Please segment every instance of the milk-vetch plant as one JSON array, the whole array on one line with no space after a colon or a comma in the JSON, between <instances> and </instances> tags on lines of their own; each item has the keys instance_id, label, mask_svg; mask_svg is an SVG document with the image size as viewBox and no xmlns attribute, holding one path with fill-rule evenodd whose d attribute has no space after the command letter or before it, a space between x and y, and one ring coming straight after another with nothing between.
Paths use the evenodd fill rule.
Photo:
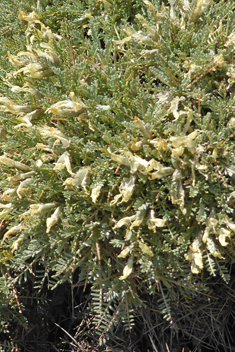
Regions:
<instances>
[{"instance_id":1,"label":"milk-vetch plant","mask_svg":"<svg viewBox=\"0 0 235 352\"><path fill-rule=\"evenodd\" d=\"M155 1L133 2L133 9L123 0L128 17L118 12L118 1L90 1L65 8L72 17L71 23L62 15L59 34L50 28L41 8L29 13L20 10L19 19L26 23L26 44L7 56L12 67L3 78L1 86L0 107L2 125L0 167L2 237L0 250L1 272L6 281L0 283L0 288L6 296L6 287L10 287L7 277L8 270L12 272L14 284L22 281L29 270L33 271L35 263L43 263L46 272L40 283L41 288L49 269L53 274L53 287L70 278L75 269L79 268L81 281L91 284L97 330L101 344L121 318L129 331L134 325L133 308L147 305L143 297L159 290L164 298L162 312L166 320L176 329L178 323L167 304L179 294L186 299L208 292L205 277L220 275L228 284L229 276L228 265L233 262L234 250L233 238L235 229L234 208L234 178L235 168L234 145L234 130L235 124L233 86L235 82L234 51L235 42L234 21L234 2L201 0Z\"/></svg>"}]
</instances>

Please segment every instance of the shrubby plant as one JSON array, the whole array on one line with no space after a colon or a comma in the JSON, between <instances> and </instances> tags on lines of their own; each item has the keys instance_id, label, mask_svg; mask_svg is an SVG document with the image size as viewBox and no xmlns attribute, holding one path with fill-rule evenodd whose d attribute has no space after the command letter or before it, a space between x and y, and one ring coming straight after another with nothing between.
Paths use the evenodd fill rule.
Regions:
<instances>
[{"instance_id":1,"label":"shrubby plant","mask_svg":"<svg viewBox=\"0 0 235 352\"><path fill-rule=\"evenodd\" d=\"M121 321L127 332L134 329L137 311L158 310L165 327L170 325L176 335L180 333L193 336L195 347L208 343L216 348L227 343L226 329L210 342L197 316L190 331L181 321L187 321L191 302L198 300L212 309L208 299L218 298L211 288L211 280L221 277L227 290L231 282L229 272L233 263L234 249L233 238L235 229L234 212L234 128L235 124L234 109L234 2L202 0L154 1L91 1L62 5L59 14L42 2L27 12L20 10L19 18L25 26L25 41L9 48L8 63L3 63L0 103L1 121L1 205L1 263L0 300L2 327L8 332L7 320L18 319L25 325L24 308L16 288L28 280L28 273L34 274L38 292L46 284L53 289L68 279L71 283L74 271L79 268L79 280L84 286L91 285L91 297L90 308L100 345L105 344ZM215 311L212 335L222 329ZM154 336L150 335L153 348L166 349ZM45 269L41 277L35 268L39 262ZM182 305L182 300L190 305L175 311L175 304ZM210 318L206 318L203 325L210 326Z\"/></svg>"}]
</instances>

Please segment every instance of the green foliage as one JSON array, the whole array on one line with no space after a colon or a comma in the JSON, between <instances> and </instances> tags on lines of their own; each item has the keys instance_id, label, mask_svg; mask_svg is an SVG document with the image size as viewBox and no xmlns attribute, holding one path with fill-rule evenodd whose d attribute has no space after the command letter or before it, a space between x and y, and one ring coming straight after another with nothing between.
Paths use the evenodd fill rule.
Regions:
<instances>
[{"instance_id":1,"label":"green foliage","mask_svg":"<svg viewBox=\"0 0 235 352\"><path fill-rule=\"evenodd\" d=\"M168 324L175 326L170 304L178 294L187 299L210 294L206 276L221 276L227 285L230 279L227 267L234 261L234 176L235 172L234 143L234 46L235 42L234 21L235 2L189 1L143 1L90 0L73 2L47 1L29 2L21 7L20 16L23 25L13 17L13 10L8 12L2 28L6 31L1 42L3 49L9 39L8 50L4 49L0 64L1 88L0 104L1 132L0 140L1 230L0 261L1 269L0 292L0 310L2 323L22 315L16 286L20 285L29 272L35 273L35 263L41 263L47 272L54 272L49 286L54 288L70 278L75 269L79 267L81 282L92 285L91 306L94 310L98 337L102 345L120 320L128 332L134 327L134 308L146 306L145 295L153 295L160 286L161 297L158 301L159 310ZM45 275L36 282L39 288L43 286Z\"/></svg>"}]
</instances>

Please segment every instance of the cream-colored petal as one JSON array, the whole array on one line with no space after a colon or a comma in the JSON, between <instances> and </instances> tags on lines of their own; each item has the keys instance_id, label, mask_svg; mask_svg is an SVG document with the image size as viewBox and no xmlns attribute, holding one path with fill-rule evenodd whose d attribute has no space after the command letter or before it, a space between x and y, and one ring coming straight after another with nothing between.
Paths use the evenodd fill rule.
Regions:
<instances>
[{"instance_id":1,"label":"cream-colored petal","mask_svg":"<svg viewBox=\"0 0 235 352\"><path fill-rule=\"evenodd\" d=\"M44 127L39 127L38 130L40 134L44 137L52 137L56 139L57 139L62 142L64 148L68 148L70 146L71 142L72 141L59 130L59 129L45 125Z\"/></svg>"},{"instance_id":2,"label":"cream-colored petal","mask_svg":"<svg viewBox=\"0 0 235 352\"><path fill-rule=\"evenodd\" d=\"M138 210L135 215L134 221L132 223L130 229L132 229L134 227L139 227L142 223L144 219L146 212L146 210Z\"/></svg>"},{"instance_id":3,"label":"cream-colored petal","mask_svg":"<svg viewBox=\"0 0 235 352\"><path fill-rule=\"evenodd\" d=\"M21 193L21 192L25 190L32 180L32 178L28 178L24 180L20 182L20 183L16 191L17 194L20 199L22 198Z\"/></svg>"},{"instance_id":4,"label":"cream-colored petal","mask_svg":"<svg viewBox=\"0 0 235 352\"><path fill-rule=\"evenodd\" d=\"M205 229L202 239L203 243L206 243L208 238L210 234L210 230L211 230L209 226L208 225Z\"/></svg>"},{"instance_id":5,"label":"cream-colored petal","mask_svg":"<svg viewBox=\"0 0 235 352\"><path fill-rule=\"evenodd\" d=\"M41 203L31 204L29 208L31 208L30 209L20 215L21 219L23 217L32 216L36 214L38 214L44 211L47 211L52 209L56 207L57 205L57 203L56 202L52 202L50 203Z\"/></svg>"},{"instance_id":6,"label":"cream-colored petal","mask_svg":"<svg viewBox=\"0 0 235 352\"><path fill-rule=\"evenodd\" d=\"M119 220L113 228L114 229L121 228L123 226L129 226L134 219L135 219L136 215L132 215L134 216L126 217L125 217Z\"/></svg>"},{"instance_id":7,"label":"cream-colored petal","mask_svg":"<svg viewBox=\"0 0 235 352\"><path fill-rule=\"evenodd\" d=\"M32 106L28 105L18 105L16 104L8 98L4 97L0 97L0 112L9 113L17 115L23 113L27 113L32 111Z\"/></svg>"},{"instance_id":8,"label":"cream-colored petal","mask_svg":"<svg viewBox=\"0 0 235 352\"><path fill-rule=\"evenodd\" d=\"M168 145L168 141L167 143L166 139L160 138L156 138L148 141L151 145L155 146L153 147L155 148L161 152L162 151L164 151L168 149L169 148Z\"/></svg>"},{"instance_id":9,"label":"cream-colored petal","mask_svg":"<svg viewBox=\"0 0 235 352\"><path fill-rule=\"evenodd\" d=\"M87 109L86 105L82 102L78 102L70 100L63 100L65 101L60 101L54 104L49 108L46 111L62 117L76 117L87 111Z\"/></svg>"},{"instance_id":10,"label":"cream-colored petal","mask_svg":"<svg viewBox=\"0 0 235 352\"><path fill-rule=\"evenodd\" d=\"M158 171L150 173L148 178L151 180L158 179L160 179L167 176L172 175L172 174L174 171L175 170L171 167L161 167Z\"/></svg>"},{"instance_id":11,"label":"cream-colored petal","mask_svg":"<svg viewBox=\"0 0 235 352\"><path fill-rule=\"evenodd\" d=\"M42 150L46 151L50 153L54 153L53 149L46 145L42 143L37 143L36 145L36 149L38 150Z\"/></svg>"},{"instance_id":12,"label":"cream-colored petal","mask_svg":"<svg viewBox=\"0 0 235 352\"><path fill-rule=\"evenodd\" d=\"M180 170L178 169L176 169L173 174L172 177L172 181L170 192L171 200L172 204L178 204L183 214L186 214L186 210L184 207L184 202L185 194L184 189L182 183L182 175Z\"/></svg>"},{"instance_id":13,"label":"cream-colored petal","mask_svg":"<svg viewBox=\"0 0 235 352\"><path fill-rule=\"evenodd\" d=\"M128 159L130 160L131 173L134 173L138 171L145 175L148 173L149 162L146 160L138 156L132 156Z\"/></svg>"},{"instance_id":14,"label":"cream-colored petal","mask_svg":"<svg viewBox=\"0 0 235 352\"><path fill-rule=\"evenodd\" d=\"M228 245L227 238L230 238L231 237L231 233L228 229L222 228L219 229L219 234L218 239L220 243L222 246L226 246Z\"/></svg>"},{"instance_id":15,"label":"cream-colored petal","mask_svg":"<svg viewBox=\"0 0 235 352\"><path fill-rule=\"evenodd\" d=\"M23 223L19 223L21 224L16 225L11 228L5 233L1 243L3 244L5 240L11 236L11 235L21 231L25 228L25 225Z\"/></svg>"},{"instance_id":16,"label":"cream-colored petal","mask_svg":"<svg viewBox=\"0 0 235 352\"><path fill-rule=\"evenodd\" d=\"M132 176L129 178L124 178L119 188L120 194L121 192L123 199L122 197L122 202L128 202L132 195L135 187L135 178L136 177Z\"/></svg>"},{"instance_id":17,"label":"cream-colored petal","mask_svg":"<svg viewBox=\"0 0 235 352\"><path fill-rule=\"evenodd\" d=\"M135 184L135 178L136 177L132 176L129 178L124 178L121 183L119 188L120 194L116 195L113 200L110 204L112 206L116 204L120 198L122 198L121 202L117 203L120 204L123 202L128 202L132 195L134 190Z\"/></svg>"},{"instance_id":18,"label":"cream-colored petal","mask_svg":"<svg viewBox=\"0 0 235 352\"><path fill-rule=\"evenodd\" d=\"M38 62L31 63L27 65L21 69L16 72L16 74L22 72L27 76L31 76L29 77L34 78L40 79L52 76L55 73L50 69L49 69L47 65L43 63L38 61Z\"/></svg>"},{"instance_id":19,"label":"cream-colored petal","mask_svg":"<svg viewBox=\"0 0 235 352\"><path fill-rule=\"evenodd\" d=\"M219 249L214 241L211 237L208 237L206 244L207 246L208 251L215 257L217 257L221 259L225 259L221 254L219 250Z\"/></svg>"},{"instance_id":20,"label":"cream-colored petal","mask_svg":"<svg viewBox=\"0 0 235 352\"><path fill-rule=\"evenodd\" d=\"M6 204L0 204L0 208L4 208L3 209L0 213L0 218L6 216L4 215L8 215L14 208L15 207L11 204L13 203L10 203Z\"/></svg>"},{"instance_id":21,"label":"cream-colored petal","mask_svg":"<svg viewBox=\"0 0 235 352\"><path fill-rule=\"evenodd\" d=\"M24 233L20 234L18 238L17 237L17 241L16 239L11 246L13 254L16 250L18 250L20 244L26 236L27 235L23 232Z\"/></svg>"},{"instance_id":22,"label":"cream-colored petal","mask_svg":"<svg viewBox=\"0 0 235 352\"><path fill-rule=\"evenodd\" d=\"M181 101L185 101L185 97L181 96L182 97L175 97L171 102L170 107L168 111L168 113L172 113L175 118L176 121L180 116L180 112L178 112L178 106ZM186 114L185 111L184 114Z\"/></svg>"},{"instance_id":23,"label":"cream-colored petal","mask_svg":"<svg viewBox=\"0 0 235 352\"><path fill-rule=\"evenodd\" d=\"M52 169L60 171L65 168L67 169L68 173L69 173L73 176L76 174L72 171L71 167L70 156L68 152L64 152L59 158L55 164L54 168Z\"/></svg>"},{"instance_id":24,"label":"cream-colored petal","mask_svg":"<svg viewBox=\"0 0 235 352\"><path fill-rule=\"evenodd\" d=\"M143 253L151 257L155 256L154 255L153 251L152 250L148 245L142 242L139 242L139 247Z\"/></svg>"},{"instance_id":25,"label":"cream-colored petal","mask_svg":"<svg viewBox=\"0 0 235 352\"><path fill-rule=\"evenodd\" d=\"M164 226L166 221L165 220L160 218L156 218L155 215L153 208L150 212L149 219L148 217L147 224L149 229L154 231L155 232L156 232L156 228L158 227L162 227Z\"/></svg>"},{"instance_id":26,"label":"cream-colored petal","mask_svg":"<svg viewBox=\"0 0 235 352\"><path fill-rule=\"evenodd\" d=\"M69 185L74 187L78 187L81 186L86 192L86 187L89 180L89 177L90 167L83 167L75 174L74 178L69 178L65 180L64 185Z\"/></svg>"},{"instance_id":27,"label":"cream-colored petal","mask_svg":"<svg viewBox=\"0 0 235 352\"><path fill-rule=\"evenodd\" d=\"M99 196L102 188L103 186L104 185L100 184L98 185L92 189L91 196L93 203L96 203Z\"/></svg>"},{"instance_id":28,"label":"cream-colored petal","mask_svg":"<svg viewBox=\"0 0 235 352\"><path fill-rule=\"evenodd\" d=\"M128 278L129 276L133 271L133 257L130 257L127 262L127 264L124 268L123 271L123 275L119 277L119 280L124 280Z\"/></svg>"},{"instance_id":29,"label":"cream-colored petal","mask_svg":"<svg viewBox=\"0 0 235 352\"><path fill-rule=\"evenodd\" d=\"M27 15L21 10L19 10L19 19L24 21L31 22L37 21L39 20L39 16L37 15L35 11L33 11Z\"/></svg>"},{"instance_id":30,"label":"cream-colored petal","mask_svg":"<svg viewBox=\"0 0 235 352\"><path fill-rule=\"evenodd\" d=\"M227 225L234 233L235 231L235 224L231 222L228 222Z\"/></svg>"},{"instance_id":31,"label":"cream-colored petal","mask_svg":"<svg viewBox=\"0 0 235 352\"><path fill-rule=\"evenodd\" d=\"M171 150L173 158L174 157L179 157L183 155L184 151L185 150L183 146L181 146L177 148L174 148Z\"/></svg>"},{"instance_id":32,"label":"cream-colored petal","mask_svg":"<svg viewBox=\"0 0 235 352\"><path fill-rule=\"evenodd\" d=\"M172 142L172 146L175 148L184 147L191 148L195 146L195 139L198 135L198 131L195 131L189 134L190 135L174 137L170 137L170 141Z\"/></svg>"},{"instance_id":33,"label":"cream-colored petal","mask_svg":"<svg viewBox=\"0 0 235 352\"><path fill-rule=\"evenodd\" d=\"M118 258L126 258L128 254L129 255L131 253L134 246L133 244L130 245L124 248L118 256Z\"/></svg>"},{"instance_id":34,"label":"cream-colored petal","mask_svg":"<svg viewBox=\"0 0 235 352\"><path fill-rule=\"evenodd\" d=\"M116 154L111 152L110 148L108 148L107 151L111 157L112 159L113 160L117 162L119 164L123 165L130 166L130 162L128 158L121 155Z\"/></svg>"},{"instance_id":35,"label":"cream-colored petal","mask_svg":"<svg viewBox=\"0 0 235 352\"><path fill-rule=\"evenodd\" d=\"M20 181L22 181L36 174L35 171L32 171L24 173L19 173L13 176L11 176L7 177L7 180L11 183L16 185L20 183Z\"/></svg>"},{"instance_id":36,"label":"cream-colored petal","mask_svg":"<svg viewBox=\"0 0 235 352\"><path fill-rule=\"evenodd\" d=\"M135 117L135 120L133 122L134 125L139 128L143 135L146 139L151 139L152 136L150 131L147 128L144 122L137 117Z\"/></svg>"},{"instance_id":37,"label":"cream-colored petal","mask_svg":"<svg viewBox=\"0 0 235 352\"><path fill-rule=\"evenodd\" d=\"M15 199L16 195L16 188L9 188L5 190L2 195L1 198L2 201L10 201L14 199Z\"/></svg>"},{"instance_id":38,"label":"cream-colored petal","mask_svg":"<svg viewBox=\"0 0 235 352\"><path fill-rule=\"evenodd\" d=\"M57 207L53 214L52 213L51 217L47 218L46 222L47 230L46 228L46 233L49 233L52 227L58 222L61 212L60 207Z\"/></svg>"},{"instance_id":39,"label":"cream-colored petal","mask_svg":"<svg viewBox=\"0 0 235 352\"><path fill-rule=\"evenodd\" d=\"M25 171L26 171L26 172L30 170L30 167L20 162L16 161L13 160L9 158L4 155L3 155L1 156L0 157L0 164L7 166L5 167L20 169L18 170Z\"/></svg>"},{"instance_id":40,"label":"cream-colored petal","mask_svg":"<svg viewBox=\"0 0 235 352\"><path fill-rule=\"evenodd\" d=\"M22 123L15 126L13 127L16 129L23 128L27 130L27 131L31 130L33 125L32 124L32 119L39 117L42 113L43 112L39 109L37 109L23 116L16 117L18 118L16 119L22 122Z\"/></svg>"}]
</instances>

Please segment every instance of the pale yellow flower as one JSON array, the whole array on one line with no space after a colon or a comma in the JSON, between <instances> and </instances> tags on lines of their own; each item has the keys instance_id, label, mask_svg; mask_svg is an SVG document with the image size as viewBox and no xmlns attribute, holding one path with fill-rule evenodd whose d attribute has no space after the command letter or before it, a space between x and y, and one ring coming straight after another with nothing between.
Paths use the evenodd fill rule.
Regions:
<instances>
[{"instance_id":1,"label":"pale yellow flower","mask_svg":"<svg viewBox=\"0 0 235 352\"><path fill-rule=\"evenodd\" d=\"M54 50L51 45L53 44L45 43L40 43L41 48L43 48L46 50L44 51L38 48L33 50L37 53L37 55L40 57L46 58L48 60L57 65L61 62L60 61L59 57Z\"/></svg>"},{"instance_id":2,"label":"pale yellow flower","mask_svg":"<svg viewBox=\"0 0 235 352\"><path fill-rule=\"evenodd\" d=\"M184 136L172 137L170 137L170 141L172 142L172 145L174 148L185 147L189 149L193 148L195 145L196 144L195 139L198 135L198 131L194 131L188 135Z\"/></svg>"},{"instance_id":3,"label":"pale yellow flower","mask_svg":"<svg viewBox=\"0 0 235 352\"><path fill-rule=\"evenodd\" d=\"M5 240L11 236L13 234L18 233L16 232L21 232L25 227L26 226L22 223L21 223L17 225L16 225L11 228L5 233L3 238L1 244L3 244Z\"/></svg>"},{"instance_id":4,"label":"pale yellow flower","mask_svg":"<svg viewBox=\"0 0 235 352\"><path fill-rule=\"evenodd\" d=\"M52 137L56 139L57 139L62 142L64 148L68 148L69 147L71 142L69 138L62 133L59 129L45 125L44 127L39 127L38 129L40 134L44 137Z\"/></svg>"},{"instance_id":5,"label":"pale yellow flower","mask_svg":"<svg viewBox=\"0 0 235 352\"><path fill-rule=\"evenodd\" d=\"M153 208L150 212L149 219L148 217L147 224L149 229L154 231L155 232L156 232L156 228L160 228L164 226L165 226L166 220L160 218L156 218L155 215Z\"/></svg>"},{"instance_id":6,"label":"pale yellow flower","mask_svg":"<svg viewBox=\"0 0 235 352\"><path fill-rule=\"evenodd\" d=\"M49 108L45 111L47 112L50 112L56 115L63 117L76 117L87 111L86 105L85 104L81 102L77 102L69 100L63 100L65 101L60 101L54 104Z\"/></svg>"},{"instance_id":7,"label":"pale yellow flower","mask_svg":"<svg viewBox=\"0 0 235 352\"><path fill-rule=\"evenodd\" d=\"M133 122L134 125L139 128L143 135L146 139L151 139L152 137L151 133L146 126L142 120L141 120L137 117L135 117L135 120Z\"/></svg>"},{"instance_id":8,"label":"pale yellow flower","mask_svg":"<svg viewBox=\"0 0 235 352\"><path fill-rule=\"evenodd\" d=\"M127 278L133 271L133 256L131 256L128 260L126 265L123 270L123 275L119 277L119 280L123 280L127 279Z\"/></svg>"},{"instance_id":9,"label":"pale yellow flower","mask_svg":"<svg viewBox=\"0 0 235 352\"><path fill-rule=\"evenodd\" d=\"M116 204L121 197L123 199L117 204L121 204L123 202L128 202L132 195L135 187L135 178L136 177L132 176L129 178L124 178L121 183L119 188L120 194L119 194L115 196L113 201L111 201L110 205L112 206Z\"/></svg>"},{"instance_id":10,"label":"pale yellow flower","mask_svg":"<svg viewBox=\"0 0 235 352\"><path fill-rule=\"evenodd\" d=\"M11 201L16 198L16 188L9 188L5 190L2 195L1 198L2 201Z\"/></svg>"},{"instance_id":11,"label":"pale yellow flower","mask_svg":"<svg viewBox=\"0 0 235 352\"><path fill-rule=\"evenodd\" d=\"M41 203L31 204L29 208L31 208L19 216L24 218L26 217L30 217L36 214L38 214L44 211L47 211L52 209L56 207L57 205L57 203L55 202L53 202L49 203Z\"/></svg>"},{"instance_id":12,"label":"pale yellow flower","mask_svg":"<svg viewBox=\"0 0 235 352\"><path fill-rule=\"evenodd\" d=\"M17 67L22 67L27 65L33 61L37 60L36 59L36 55L31 52L26 51L21 51L15 55L8 54L9 62L10 60L11 64Z\"/></svg>"},{"instance_id":13,"label":"pale yellow flower","mask_svg":"<svg viewBox=\"0 0 235 352\"><path fill-rule=\"evenodd\" d=\"M68 152L64 152L59 158L55 164L54 168L53 169L57 171L59 171L65 168L67 169L68 173L69 173L73 176L76 174L72 171L71 167L70 156Z\"/></svg>"},{"instance_id":14,"label":"pale yellow flower","mask_svg":"<svg viewBox=\"0 0 235 352\"><path fill-rule=\"evenodd\" d=\"M34 62L27 65L16 72L16 74L22 72L27 76L29 76L33 78L37 78L40 79L52 76L54 73L48 66L43 63L38 61L39 62Z\"/></svg>"},{"instance_id":15,"label":"pale yellow flower","mask_svg":"<svg viewBox=\"0 0 235 352\"><path fill-rule=\"evenodd\" d=\"M61 212L60 207L57 207L53 214L48 218L47 217L46 224L47 226L46 233L49 233L52 227L58 222Z\"/></svg>"},{"instance_id":16,"label":"pale yellow flower","mask_svg":"<svg viewBox=\"0 0 235 352\"><path fill-rule=\"evenodd\" d=\"M110 148L107 149L107 150L110 155L112 159L113 160L117 162L118 164L122 164L128 166L130 166L131 165L129 160L128 157L116 154L111 152Z\"/></svg>"},{"instance_id":17,"label":"pale yellow flower","mask_svg":"<svg viewBox=\"0 0 235 352\"><path fill-rule=\"evenodd\" d=\"M178 120L180 116L185 115L186 115L186 112L184 111L179 111L178 113L178 106L181 101L185 101L185 97L181 96L182 97L176 97L172 100L170 104L170 108L168 109L168 113L172 113L176 121L177 120Z\"/></svg>"},{"instance_id":18,"label":"pale yellow flower","mask_svg":"<svg viewBox=\"0 0 235 352\"><path fill-rule=\"evenodd\" d=\"M0 97L0 112L9 113L17 115L21 113L27 113L31 111L32 111L32 107L29 105L18 105L13 102L9 99L5 97Z\"/></svg>"},{"instance_id":19,"label":"pale yellow flower","mask_svg":"<svg viewBox=\"0 0 235 352\"><path fill-rule=\"evenodd\" d=\"M143 253L151 257L155 256L154 255L154 254L152 250L148 245L142 242L137 243L139 244L139 247Z\"/></svg>"},{"instance_id":20,"label":"pale yellow flower","mask_svg":"<svg viewBox=\"0 0 235 352\"><path fill-rule=\"evenodd\" d=\"M199 18L212 3L213 0L197 0L196 6L193 6L193 10L191 14L190 20L195 23L197 22Z\"/></svg>"},{"instance_id":21,"label":"pale yellow flower","mask_svg":"<svg viewBox=\"0 0 235 352\"><path fill-rule=\"evenodd\" d=\"M92 189L91 196L93 203L96 203L103 185L101 184L98 185Z\"/></svg>"},{"instance_id":22,"label":"pale yellow flower","mask_svg":"<svg viewBox=\"0 0 235 352\"><path fill-rule=\"evenodd\" d=\"M4 217L4 216L9 214L14 208L13 204L11 203L7 203L9 204L0 204L0 208L4 208L3 209L0 213L0 217Z\"/></svg>"},{"instance_id":23,"label":"pale yellow flower","mask_svg":"<svg viewBox=\"0 0 235 352\"><path fill-rule=\"evenodd\" d=\"M235 224L232 222L227 222L227 226L234 232L235 232Z\"/></svg>"},{"instance_id":24,"label":"pale yellow flower","mask_svg":"<svg viewBox=\"0 0 235 352\"><path fill-rule=\"evenodd\" d=\"M22 198L21 193L22 192L25 190L32 180L32 178L26 178L25 180L21 181L16 191L17 194L20 199Z\"/></svg>"},{"instance_id":25,"label":"pale yellow flower","mask_svg":"<svg viewBox=\"0 0 235 352\"><path fill-rule=\"evenodd\" d=\"M133 248L134 248L134 244L132 242L132 244L124 248L118 256L118 258L124 258L124 260L127 256L128 255L131 253Z\"/></svg>"},{"instance_id":26,"label":"pale yellow flower","mask_svg":"<svg viewBox=\"0 0 235 352\"><path fill-rule=\"evenodd\" d=\"M202 270L204 266L203 263L203 255L201 249L202 240L201 242L202 235L200 233L194 240L190 246L189 249L188 253L184 254L185 259L191 261L191 269L192 273L197 274L199 274Z\"/></svg>"},{"instance_id":27,"label":"pale yellow flower","mask_svg":"<svg viewBox=\"0 0 235 352\"><path fill-rule=\"evenodd\" d=\"M21 10L19 10L19 19L24 21L31 22L38 21L39 19L39 17L34 11L32 12L28 15L27 15Z\"/></svg>"},{"instance_id":28,"label":"pale yellow flower","mask_svg":"<svg viewBox=\"0 0 235 352\"><path fill-rule=\"evenodd\" d=\"M23 116L18 116L17 119L18 120L23 123L21 123L13 127L16 129L21 129L25 131L29 131L32 130L33 126L31 122L32 120L33 119L38 117L42 115L42 110L38 109L37 109Z\"/></svg>"},{"instance_id":29,"label":"pale yellow flower","mask_svg":"<svg viewBox=\"0 0 235 352\"><path fill-rule=\"evenodd\" d=\"M217 257L221 259L225 259L221 254L218 247L215 242L211 237L208 237L206 242L207 248L211 254L215 257Z\"/></svg>"},{"instance_id":30,"label":"pale yellow flower","mask_svg":"<svg viewBox=\"0 0 235 352\"><path fill-rule=\"evenodd\" d=\"M36 144L36 148L37 150L41 150L48 151L50 153L54 153L53 149L46 145L42 143L38 143Z\"/></svg>"},{"instance_id":31,"label":"pale yellow flower","mask_svg":"<svg viewBox=\"0 0 235 352\"><path fill-rule=\"evenodd\" d=\"M227 238L230 238L231 237L231 233L228 229L222 228L220 228L218 232L219 235L218 238L219 241L222 246L226 246L228 245Z\"/></svg>"},{"instance_id":32,"label":"pale yellow flower","mask_svg":"<svg viewBox=\"0 0 235 352\"><path fill-rule=\"evenodd\" d=\"M119 220L113 228L114 230L118 228L121 228L123 226L128 226L130 225L132 221L134 221L136 216L134 214L133 216L125 217Z\"/></svg>"},{"instance_id":33,"label":"pale yellow flower","mask_svg":"<svg viewBox=\"0 0 235 352\"><path fill-rule=\"evenodd\" d=\"M18 240L15 240L11 246L13 254L16 250L18 250L20 244L26 236L26 233L22 232L24 233L21 233L17 239Z\"/></svg>"},{"instance_id":34,"label":"pale yellow flower","mask_svg":"<svg viewBox=\"0 0 235 352\"><path fill-rule=\"evenodd\" d=\"M89 175L90 167L83 167L77 172L73 178L67 178L64 182L63 184L75 187L79 187L80 185L86 192L86 187L89 180Z\"/></svg>"},{"instance_id":35,"label":"pale yellow flower","mask_svg":"<svg viewBox=\"0 0 235 352\"><path fill-rule=\"evenodd\" d=\"M185 193L182 182L182 175L180 169L176 169L173 174L172 177L172 182L170 192L171 200L172 204L177 204L179 205L181 210L184 215L186 214L186 209L184 208L185 194Z\"/></svg>"},{"instance_id":36,"label":"pale yellow flower","mask_svg":"<svg viewBox=\"0 0 235 352\"><path fill-rule=\"evenodd\" d=\"M23 87L8 84L11 86L11 91L15 93L28 92L33 95L38 99L41 99L43 95L29 82L28 82L24 84ZM40 109L36 110L39 111L39 110Z\"/></svg>"},{"instance_id":37,"label":"pale yellow flower","mask_svg":"<svg viewBox=\"0 0 235 352\"><path fill-rule=\"evenodd\" d=\"M215 55L213 59L213 60L216 65L218 65L219 68L223 68L225 65L225 61L223 55L224 54L218 54L220 55Z\"/></svg>"},{"instance_id":38,"label":"pale yellow flower","mask_svg":"<svg viewBox=\"0 0 235 352\"><path fill-rule=\"evenodd\" d=\"M29 172L19 173L13 176L6 177L8 178L6 179L10 181L9 182L16 185L20 183L22 181L34 175L35 175L35 171L31 171Z\"/></svg>"},{"instance_id":39,"label":"pale yellow flower","mask_svg":"<svg viewBox=\"0 0 235 352\"><path fill-rule=\"evenodd\" d=\"M16 161L15 161L9 158L5 155L1 155L3 156L0 156L0 164L1 164L7 167L11 168L15 168L26 172L30 170L30 167L20 162Z\"/></svg>"},{"instance_id":40,"label":"pale yellow flower","mask_svg":"<svg viewBox=\"0 0 235 352\"><path fill-rule=\"evenodd\" d=\"M139 227L142 223L144 219L146 211L144 210L138 210L135 214L129 217L125 217L119 220L113 228L113 229L122 228L120 227L125 226L129 227L129 225L131 230L134 227Z\"/></svg>"}]
</instances>

